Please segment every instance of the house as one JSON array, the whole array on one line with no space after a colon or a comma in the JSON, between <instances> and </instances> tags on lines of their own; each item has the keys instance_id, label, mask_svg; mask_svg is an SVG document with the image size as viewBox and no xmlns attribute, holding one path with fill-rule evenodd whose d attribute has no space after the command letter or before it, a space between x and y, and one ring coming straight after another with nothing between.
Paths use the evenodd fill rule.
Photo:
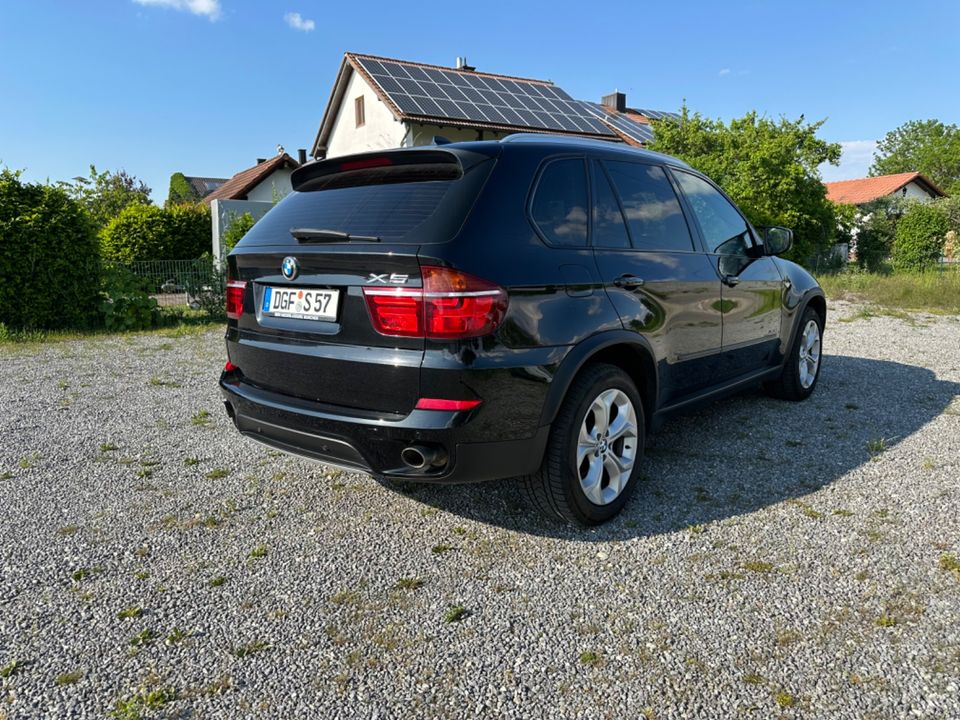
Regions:
<instances>
[{"instance_id":1,"label":"house","mask_svg":"<svg viewBox=\"0 0 960 720\"><path fill-rule=\"evenodd\" d=\"M545 132L606 140L643 146L653 139L649 120L675 114L627 108L625 94L614 92L596 103L577 100L551 81L480 72L459 57L454 68L361 54L345 53L311 152L314 158L332 157L383 148L429 145L437 135L452 141L498 139L515 132Z\"/></svg>"},{"instance_id":2,"label":"house","mask_svg":"<svg viewBox=\"0 0 960 720\"><path fill-rule=\"evenodd\" d=\"M197 177L187 176L183 177L191 187L197 199L202 199L225 184L229 179L225 178Z\"/></svg>"},{"instance_id":3,"label":"house","mask_svg":"<svg viewBox=\"0 0 960 720\"><path fill-rule=\"evenodd\" d=\"M928 200L943 197L947 195L931 181L919 172L908 172L896 174L825 183L828 199L835 203L861 206L884 197Z\"/></svg>"},{"instance_id":4,"label":"house","mask_svg":"<svg viewBox=\"0 0 960 720\"><path fill-rule=\"evenodd\" d=\"M277 155L270 159L260 158L255 165L239 172L203 198L203 202L209 205L215 200L244 200L262 202L274 202L293 190L290 179L292 173L301 163L295 160L280 148ZM302 160L307 160L305 151L300 152Z\"/></svg>"}]
</instances>

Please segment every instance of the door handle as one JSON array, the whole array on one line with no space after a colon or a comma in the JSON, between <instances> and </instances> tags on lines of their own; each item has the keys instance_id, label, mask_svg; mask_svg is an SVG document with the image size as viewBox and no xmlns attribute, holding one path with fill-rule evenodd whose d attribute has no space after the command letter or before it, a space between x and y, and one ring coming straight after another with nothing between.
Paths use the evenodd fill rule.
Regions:
<instances>
[{"instance_id":1,"label":"door handle","mask_svg":"<svg viewBox=\"0 0 960 720\"><path fill-rule=\"evenodd\" d=\"M740 283L740 278L736 276L727 275L722 278L723 283L730 287L734 287Z\"/></svg>"},{"instance_id":2,"label":"door handle","mask_svg":"<svg viewBox=\"0 0 960 720\"><path fill-rule=\"evenodd\" d=\"M628 274L624 274L614 280L614 285L619 288L636 288L644 285L644 281L642 278Z\"/></svg>"}]
</instances>

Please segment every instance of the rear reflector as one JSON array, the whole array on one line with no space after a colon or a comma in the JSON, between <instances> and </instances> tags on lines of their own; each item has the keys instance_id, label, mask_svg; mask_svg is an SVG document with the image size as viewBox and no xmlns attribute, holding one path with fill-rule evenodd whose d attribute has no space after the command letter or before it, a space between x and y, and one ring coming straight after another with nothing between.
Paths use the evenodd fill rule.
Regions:
<instances>
[{"instance_id":1,"label":"rear reflector","mask_svg":"<svg viewBox=\"0 0 960 720\"><path fill-rule=\"evenodd\" d=\"M508 298L505 290L489 282L450 268L422 266L422 288L363 288L373 325L377 331L385 335L420 337L435 339L464 339L490 334L500 325L506 312Z\"/></svg>"},{"instance_id":2,"label":"rear reflector","mask_svg":"<svg viewBox=\"0 0 960 720\"><path fill-rule=\"evenodd\" d=\"M233 319L239 319L243 311L243 303L246 286L246 281L239 281L231 280L227 283L226 292L226 313L228 318Z\"/></svg>"},{"instance_id":3,"label":"rear reflector","mask_svg":"<svg viewBox=\"0 0 960 720\"><path fill-rule=\"evenodd\" d=\"M455 411L468 410L473 408L481 404L482 400L456 400L429 398L420 398L416 405L416 409L427 410Z\"/></svg>"},{"instance_id":4,"label":"rear reflector","mask_svg":"<svg viewBox=\"0 0 960 720\"><path fill-rule=\"evenodd\" d=\"M238 366L227 360L224 367L224 372L229 373L240 369Z\"/></svg>"}]
</instances>

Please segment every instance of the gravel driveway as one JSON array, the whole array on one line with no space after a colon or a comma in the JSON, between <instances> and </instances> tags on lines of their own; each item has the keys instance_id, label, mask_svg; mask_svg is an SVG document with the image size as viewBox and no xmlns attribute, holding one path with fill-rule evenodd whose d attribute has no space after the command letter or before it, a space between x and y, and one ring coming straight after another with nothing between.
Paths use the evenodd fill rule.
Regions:
<instances>
[{"instance_id":1,"label":"gravel driveway","mask_svg":"<svg viewBox=\"0 0 960 720\"><path fill-rule=\"evenodd\" d=\"M960 317L869 317L856 306L833 305L822 382L810 402L789 405L751 392L669 422L647 449L646 477L619 520L590 532L541 521L510 482L444 488L394 487L275 453L237 435L223 413L215 383L224 358L220 331L180 337L148 335L0 348L0 718L118 717L531 718L959 718L960 710Z\"/></svg>"}]
</instances>

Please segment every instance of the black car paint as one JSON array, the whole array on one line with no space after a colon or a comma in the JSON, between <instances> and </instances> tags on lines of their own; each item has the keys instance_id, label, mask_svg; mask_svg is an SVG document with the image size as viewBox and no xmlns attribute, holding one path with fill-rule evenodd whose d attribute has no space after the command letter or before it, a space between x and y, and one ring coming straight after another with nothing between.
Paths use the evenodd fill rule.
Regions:
<instances>
[{"instance_id":1,"label":"black car paint","mask_svg":"<svg viewBox=\"0 0 960 720\"><path fill-rule=\"evenodd\" d=\"M680 161L605 143L526 138L521 141L449 144L442 151L495 163L458 232L448 240L409 244L302 244L290 237L270 237L270 244L241 242L227 259L232 277L249 281L242 318L229 321L226 337L229 360L241 369L224 373L220 383L228 411L242 433L287 451L384 476L438 482L462 482L532 473L540 464L553 419L572 380L586 363L600 359L621 364L638 384L651 431L670 413L778 374L805 306L812 302L825 319L824 297L815 280L799 266L776 256L736 257L736 283L728 284L731 256L708 255L687 203L678 192L696 245L690 253L548 246L527 212L538 172L544 163L559 156L623 160L687 169ZM495 283L509 291L509 308L501 326L489 336L456 341L381 336L373 329L361 296L370 274L409 274L409 287L420 286L420 265L449 266ZM340 287L342 311L336 322L264 318L258 310L263 284ZM417 442L443 447L449 458L443 467L414 470L401 463L401 449ZM483 400L480 406L468 411L414 410L417 397ZM291 283L280 275L280 262L291 254L301 262L301 274ZM623 282L623 275L643 279L641 286Z\"/></svg>"}]
</instances>

